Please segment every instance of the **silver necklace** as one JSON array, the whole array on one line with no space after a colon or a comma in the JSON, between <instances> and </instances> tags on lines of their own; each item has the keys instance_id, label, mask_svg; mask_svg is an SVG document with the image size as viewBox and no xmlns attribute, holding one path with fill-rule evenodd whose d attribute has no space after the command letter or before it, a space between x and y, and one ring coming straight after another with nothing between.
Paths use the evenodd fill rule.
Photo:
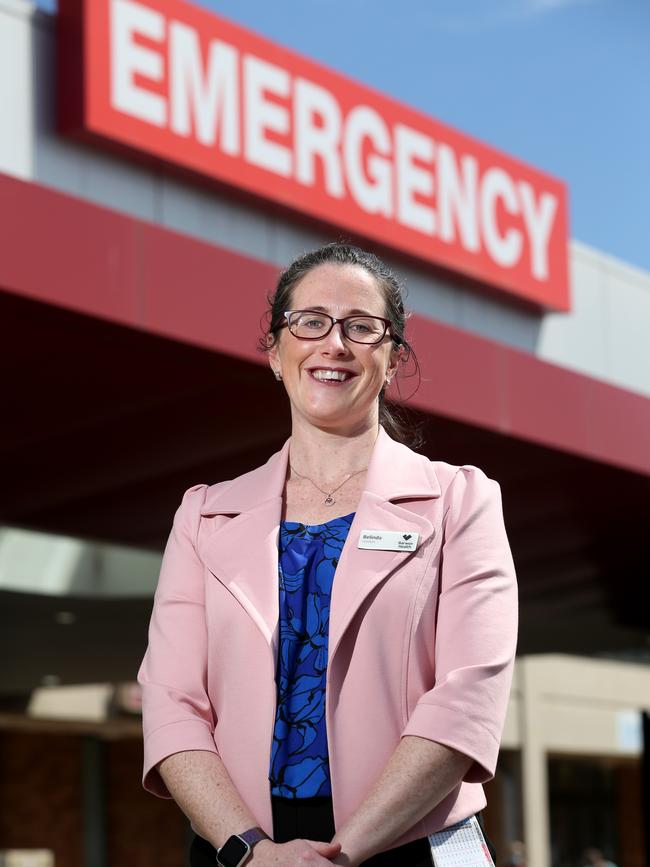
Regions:
<instances>
[{"instance_id":1,"label":"silver necklace","mask_svg":"<svg viewBox=\"0 0 650 867\"><path fill-rule=\"evenodd\" d=\"M336 502L332 495L337 491L348 481L355 476L367 469L367 466L359 470L347 475L345 479L336 487L331 491L326 491L316 484L311 478L300 473L290 464L291 470L298 476L307 480L322 493L326 495L324 502L324 504L329 506L332 505Z\"/></svg>"}]
</instances>

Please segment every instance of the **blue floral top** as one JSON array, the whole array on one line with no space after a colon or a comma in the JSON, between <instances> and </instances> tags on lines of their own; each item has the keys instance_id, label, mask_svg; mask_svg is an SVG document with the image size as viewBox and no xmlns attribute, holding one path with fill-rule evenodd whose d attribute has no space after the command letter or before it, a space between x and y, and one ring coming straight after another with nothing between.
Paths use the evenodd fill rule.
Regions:
<instances>
[{"instance_id":1,"label":"blue floral top","mask_svg":"<svg viewBox=\"0 0 650 867\"><path fill-rule=\"evenodd\" d=\"M328 655L328 636L330 601L334 574L355 513L351 513L322 524L310 525L289 521L281 521L279 540L279 596L280 640L276 675L277 703L269 776L272 794L287 798L301 798L331 795L325 713L325 690Z\"/></svg>"}]
</instances>

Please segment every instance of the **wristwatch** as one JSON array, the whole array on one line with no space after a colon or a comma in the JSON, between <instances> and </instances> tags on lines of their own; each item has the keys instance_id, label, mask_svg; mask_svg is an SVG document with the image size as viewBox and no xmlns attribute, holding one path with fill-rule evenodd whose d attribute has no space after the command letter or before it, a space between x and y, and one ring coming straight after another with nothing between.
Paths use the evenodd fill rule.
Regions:
<instances>
[{"instance_id":1,"label":"wristwatch","mask_svg":"<svg viewBox=\"0 0 650 867\"><path fill-rule=\"evenodd\" d=\"M220 867L241 867L249 858L254 845L264 839L270 839L266 833L259 827L255 827L238 835L233 835L228 838L222 847L217 850L217 864Z\"/></svg>"}]
</instances>

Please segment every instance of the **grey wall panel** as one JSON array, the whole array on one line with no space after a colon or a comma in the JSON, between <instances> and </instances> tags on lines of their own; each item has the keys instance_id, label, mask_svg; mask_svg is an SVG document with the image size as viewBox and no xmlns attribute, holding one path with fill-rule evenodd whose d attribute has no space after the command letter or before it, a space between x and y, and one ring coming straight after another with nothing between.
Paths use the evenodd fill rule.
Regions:
<instances>
[{"instance_id":1,"label":"grey wall panel","mask_svg":"<svg viewBox=\"0 0 650 867\"><path fill-rule=\"evenodd\" d=\"M464 291L457 296L460 310L459 327L529 353L533 353L541 322L540 314L533 310L525 310L520 307L514 307L506 301L482 295L480 292Z\"/></svg>"},{"instance_id":2,"label":"grey wall panel","mask_svg":"<svg viewBox=\"0 0 650 867\"><path fill-rule=\"evenodd\" d=\"M459 326L460 312L456 288L436 279L429 274L423 273L414 268L410 268L395 264L395 269L405 283L407 291L406 305L410 310L421 313L451 326Z\"/></svg>"},{"instance_id":3,"label":"grey wall panel","mask_svg":"<svg viewBox=\"0 0 650 867\"><path fill-rule=\"evenodd\" d=\"M318 233L310 228L301 227L299 220L289 221L215 192L207 187L202 190L199 183L188 185L169 176L162 175L158 183L159 193L156 220L167 227L212 243L218 244L275 264L282 268L298 255L333 239L338 233Z\"/></svg>"},{"instance_id":4,"label":"grey wall panel","mask_svg":"<svg viewBox=\"0 0 650 867\"><path fill-rule=\"evenodd\" d=\"M264 260L270 259L272 251L272 230L271 221L267 214L259 212L234 200L225 202L220 198L213 207L207 210L207 221L216 222L218 233L215 240L222 245Z\"/></svg>"},{"instance_id":5,"label":"grey wall panel","mask_svg":"<svg viewBox=\"0 0 650 867\"><path fill-rule=\"evenodd\" d=\"M193 189L166 176L162 176L159 182L156 203L155 218L157 222L168 228L212 243L216 242L217 232L215 225L210 233L210 219L205 215L211 202L209 195L199 190Z\"/></svg>"},{"instance_id":6,"label":"grey wall panel","mask_svg":"<svg viewBox=\"0 0 650 867\"><path fill-rule=\"evenodd\" d=\"M55 120L54 68L55 64L53 27L43 16L37 16L34 37L34 67L36 88L35 119L34 178L46 185L84 198L92 202L147 220L153 219L156 190L156 179L154 174L136 163L130 163L62 138L56 131Z\"/></svg>"},{"instance_id":7,"label":"grey wall panel","mask_svg":"<svg viewBox=\"0 0 650 867\"><path fill-rule=\"evenodd\" d=\"M83 195L88 200L112 209L124 211L135 217L145 220L153 220L155 215L158 184L155 175L148 171L144 171L136 165L126 165L121 159L105 158L100 160L90 157L85 161L82 175Z\"/></svg>"},{"instance_id":8,"label":"grey wall panel","mask_svg":"<svg viewBox=\"0 0 650 867\"><path fill-rule=\"evenodd\" d=\"M328 232L324 230L319 232L307 225L301 226L299 221L294 222L289 232L283 222L278 220L272 221L271 242L272 246L270 260L282 268L287 266L293 259L302 254L339 238L342 234L334 230Z\"/></svg>"},{"instance_id":9,"label":"grey wall panel","mask_svg":"<svg viewBox=\"0 0 650 867\"><path fill-rule=\"evenodd\" d=\"M33 98L34 112L34 155L33 178L47 185L76 196L84 197L84 180L87 162L92 158L88 149L62 139L55 132L55 43L52 22L48 16L39 15L34 18L32 29L32 59L34 90Z\"/></svg>"}]
</instances>

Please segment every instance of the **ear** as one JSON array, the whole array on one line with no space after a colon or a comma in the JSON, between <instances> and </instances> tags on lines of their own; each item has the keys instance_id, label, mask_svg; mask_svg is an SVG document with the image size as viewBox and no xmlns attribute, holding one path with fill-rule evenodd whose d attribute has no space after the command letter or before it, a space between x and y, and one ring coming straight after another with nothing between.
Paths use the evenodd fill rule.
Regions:
<instances>
[{"instance_id":1,"label":"ear","mask_svg":"<svg viewBox=\"0 0 650 867\"><path fill-rule=\"evenodd\" d=\"M276 375L281 372L281 367L278 355L278 341L273 341L273 335L268 333L266 339L268 350L268 359L272 372Z\"/></svg>"},{"instance_id":2,"label":"ear","mask_svg":"<svg viewBox=\"0 0 650 867\"><path fill-rule=\"evenodd\" d=\"M392 347L389 358L389 363L386 372L386 376L392 379L395 375L398 369L400 362L403 358L403 346Z\"/></svg>"}]
</instances>

